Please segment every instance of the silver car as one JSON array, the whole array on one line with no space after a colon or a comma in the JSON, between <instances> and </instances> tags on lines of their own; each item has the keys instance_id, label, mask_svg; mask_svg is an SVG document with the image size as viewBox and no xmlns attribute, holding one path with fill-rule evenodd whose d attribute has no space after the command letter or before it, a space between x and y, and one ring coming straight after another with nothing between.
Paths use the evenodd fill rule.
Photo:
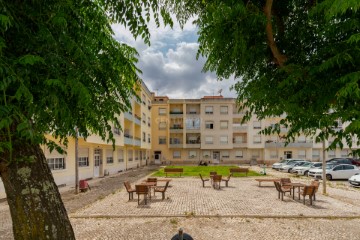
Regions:
<instances>
[{"instance_id":1,"label":"silver car","mask_svg":"<svg viewBox=\"0 0 360 240\"><path fill-rule=\"evenodd\" d=\"M293 173L298 174L296 175L301 175L308 176L308 173L310 169L321 168L322 164L321 162L308 162L300 166L296 166L290 171Z\"/></svg>"},{"instance_id":2,"label":"silver car","mask_svg":"<svg viewBox=\"0 0 360 240\"><path fill-rule=\"evenodd\" d=\"M307 161L292 161L290 162L289 162L285 165L282 166L279 170L279 171L286 172L290 173L294 167L303 165L304 164L309 162Z\"/></svg>"}]
</instances>

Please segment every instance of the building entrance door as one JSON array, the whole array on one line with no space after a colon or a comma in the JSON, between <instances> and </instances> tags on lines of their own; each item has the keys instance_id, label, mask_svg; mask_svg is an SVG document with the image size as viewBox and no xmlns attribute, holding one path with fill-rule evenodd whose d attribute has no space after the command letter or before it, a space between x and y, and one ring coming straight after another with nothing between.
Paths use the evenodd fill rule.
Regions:
<instances>
[{"instance_id":1,"label":"building entrance door","mask_svg":"<svg viewBox=\"0 0 360 240\"><path fill-rule=\"evenodd\" d=\"M159 164L160 166L161 162L161 151L155 151L154 156L154 162L155 164Z\"/></svg>"},{"instance_id":2,"label":"building entrance door","mask_svg":"<svg viewBox=\"0 0 360 240\"><path fill-rule=\"evenodd\" d=\"M101 149L95 149L94 152L94 177L99 177L100 175L101 166L102 162L102 154Z\"/></svg>"},{"instance_id":3,"label":"building entrance door","mask_svg":"<svg viewBox=\"0 0 360 240\"><path fill-rule=\"evenodd\" d=\"M285 151L284 154L284 159L291 159L292 157L292 151Z\"/></svg>"},{"instance_id":4,"label":"building entrance door","mask_svg":"<svg viewBox=\"0 0 360 240\"><path fill-rule=\"evenodd\" d=\"M213 154L213 163L215 164L219 164L220 162L220 152L218 151L214 151Z\"/></svg>"}]
</instances>

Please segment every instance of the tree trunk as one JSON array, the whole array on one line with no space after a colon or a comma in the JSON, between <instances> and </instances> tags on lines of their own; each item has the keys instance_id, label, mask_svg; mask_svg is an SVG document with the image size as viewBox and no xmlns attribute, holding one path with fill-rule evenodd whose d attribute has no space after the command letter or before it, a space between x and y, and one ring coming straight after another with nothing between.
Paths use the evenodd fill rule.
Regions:
<instances>
[{"instance_id":1,"label":"tree trunk","mask_svg":"<svg viewBox=\"0 0 360 240\"><path fill-rule=\"evenodd\" d=\"M17 239L76 239L73 230L59 192L40 146L28 144L24 141L18 141L13 147L13 161L7 165L1 162L0 169L1 176L6 192L12 218L14 238ZM6 159L10 158L2 153L1 158Z\"/></svg>"}]
</instances>

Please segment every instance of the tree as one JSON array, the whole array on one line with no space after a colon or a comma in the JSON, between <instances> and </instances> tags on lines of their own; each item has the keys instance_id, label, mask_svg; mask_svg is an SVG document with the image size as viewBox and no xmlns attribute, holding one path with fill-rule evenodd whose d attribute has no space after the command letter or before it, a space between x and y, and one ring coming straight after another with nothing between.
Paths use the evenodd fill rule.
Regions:
<instances>
[{"instance_id":1,"label":"tree","mask_svg":"<svg viewBox=\"0 0 360 240\"><path fill-rule=\"evenodd\" d=\"M120 113L129 109L130 105L129 99L135 94L139 71L135 66L137 54L136 50L113 39L110 23L119 22L130 28L135 37L140 36L149 44L149 32L146 26L152 12L157 24L161 15L165 23L171 23L168 13L159 5L157 0L132 1L128 0L102 0L64 1L48 0L22 1L13 1L0 1L0 32L0 74L2 79L0 83L0 175L5 188L13 222L14 239L74 239L74 233L40 145L45 143L51 150L63 151L57 144L44 138L45 133L50 133L62 143L66 145L69 137L76 137L75 127L84 138L92 134L96 134L109 141L114 141L111 129L111 123L120 128L118 117Z\"/></svg>"},{"instance_id":2,"label":"tree","mask_svg":"<svg viewBox=\"0 0 360 240\"><path fill-rule=\"evenodd\" d=\"M204 67L204 71L214 71L221 80L234 76L241 79L234 87L238 94L237 101L243 105L239 107L248 110L246 120L254 113L261 119L269 117L287 115L284 119L272 128L267 128L263 133L279 133L281 124L291 128L286 136L288 141L292 140L301 132L316 136L317 142L326 139L330 136L334 136L335 140L330 147L342 146L342 139L351 147L355 141L359 145L360 121L360 87L360 2L356 0L343 1L339 0L291 0L287 1L273 0L256 0L228 1L218 0L200 1L195 5L190 1L185 0L180 4L175 1L170 2L179 19L183 22L190 16L197 15L195 23L199 29L199 54L208 58ZM349 123L344 130L337 127L340 121Z\"/></svg>"}]
</instances>

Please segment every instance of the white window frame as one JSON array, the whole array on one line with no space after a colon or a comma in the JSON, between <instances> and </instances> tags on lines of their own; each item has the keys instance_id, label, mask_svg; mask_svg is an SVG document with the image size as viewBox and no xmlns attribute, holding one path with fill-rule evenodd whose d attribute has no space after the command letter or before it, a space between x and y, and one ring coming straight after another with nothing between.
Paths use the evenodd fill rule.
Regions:
<instances>
[{"instance_id":1,"label":"white window frame","mask_svg":"<svg viewBox=\"0 0 360 240\"><path fill-rule=\"evenodd\" d=\"M259 121L253 121L253 129L261 129L261 122Z\"/></svg>"},{"instance_id":2,"label":"white window frame","mask_svg":"<svg viewBox=\"0 0 360 240\"><path fill-rule=\"evenodd\" d=\"M159 136L158 141L159 139L158 143L161 144L166 144L166 137L162 136ZM165 141L162 141L163 140Z\"/></svg>"},{"instance_id":3,"label":"white window frame","mask_svg":"<svg viewBox=\"0 0 360 240\"><path fill-rule=\"evenodd\" d=\"M118 159L118 161L119 163L124 162L124 151L122 149L118 149L117 155Z\"/></svg>"},{"instance_id":4,"label":"white window frame","mask_svg":"<svg viewBox=\"0 0 360 240\"><path fill-rule=\"evenodd\" d=\"M312 158L320 158L320 150L316 149L313 149L312 152Z\"/></svg>"},{"instance_id":5,"label":"white window frame","mask_svg":"<svg viewBox=\"0 0 360 240\"><path fill-rule=\"evenodd\" d=\"M213 108L214 110L213 106L205 106L205 114L213 114Z\"/></svg>"},{"instance_id":6,"label":"white window frame","mask_svg":"<svg viewBox=\"0 0 360 240\"><path fill-rule=\"evenodd\" d=\"M158 111L158 115L166 115L166 108L159 108Z\"/></svg>"},{"instance_id":7,"label":"white window frame","mask_svg":"<svg viewBox=\"0 0 360 240\"><path fill-rule=\"evenodd\" d=\"M236 150L235 153L235 157L238 158L243 158L243 151L241 150Z\"/></svg>"},{"instance_id":8,"label":"white window frame","mask_svg":"<svg viewBox=\"0 0 360 240\"><path fill-rule=\"evenodd\" d=\"M306 150L301 149L299 150L298 151L298 158L303 159L307 158L306 157Z\"/></svg>"},{"instance_id":9,"label":"white window frame","mask_svg":"<svg viewBox=\"0 0 360 240\"><path fill-rule=\"evenodd\" d=\"M174 159L178 159L181 158L181 151L173 151L173 157Z\"/></svg>"},{"instance_id":10,"label":"white window frame","mask_svg":"<svg viewBox=\"0 0 360 240\"><path fill-rule=\"evenodd\" d=\"M225 150L221 151L221 157L224 158L230 158L230 156L229 151Z\"/></svg>"},{"instance_id":11,"label":"white window frame","mask_svg":"<svg viewBox=\"0 0 360 240\"><path fill-rule=\"evenodd\" d=\"M229 126L228 122L229 121L220 121L220 129L228 129L228 124Z\"/></svg>"},{"instance_id":12,"label":"white window frame","mask_svg":"<svg viewBox=\"0 0 360 240\"><path fill-rule=\"evenodd\" d=\"M66 169L66 165L65 158L63 157L56 157L52 158L47 158L47 161L48 165L51 170L62 170Z\"/></svg>"},{"instance_id":13,"label":"white window frame","mask_svg":"<svg viewBox=\"0 0 360 240\"><path fill-rule=\"evenodd\" d=\"M213 141L214 137L212 136L205 136L205 144L213 144Z\"/></svg>"},{"instance_id":14,"label":"white window frame","mask_svg":"<svg viewBox=\"0 0 360 240\"><path fill-rule=\"evenodd\" d=\"M160 121L158 127L159 130L165 130L167 128L167 124L166 121Z\"/></svg>"},{"instance_id":15,"label":"white window frame","mask_svg":"<svg viewBox=\"0 0 360 240\"><path fill-rule=\"evenodd\" d=\"M78 166L81 167L88 167L89 165L89 158L87 157L78 157Z\"/></svg>"},{"instance_id":16,"label":"white window frame","mask_svg":"<svg viewBox=\"0 0 360 240\"><path fill-rule=\"evenodd\" d=\"M188 154L189 158L194 159L192 158L196 158L197 154L197 151L191 150L188 152L189 156Z\"/></svg>"},{"instance_id":17,"label":"white window frame","mask_svg":"<svg viewBox=\"0 0 360 240\"><path fill-rule=\"evenodd\" d=\"M220 106L220 114L226 115L227 113L228 115L228 106Z\"/></svg>"},{"instance_id":18,"label":"white window frame","mask_svg":"<svg viewBox=\"0 0 360 240\"><path fill-rule=\"evenodd\" d=\"M220 136L220 140L219 138L220 144L228 144L228 136Z\"/></svg>"},{"instance_id":19,"label":"white window frame","mask_svg":"<svg viewBox=\"0 0 360 240\"><path fill-rule=\"evenodd\" d=\"M205 121L205 129L214 129L214 122L212 121Z\"/></svg>"},{"instance_id":20,"label":"white window frame","mask_svg":"<svg viewBox=\"0 0 360 240\"><path fill-rule=\"evenodd\" d=\"M253 136L253 143L256 144L260 144L261 142L261 136L260 135L257 135Z\"/></svg>"}]
</instances>

